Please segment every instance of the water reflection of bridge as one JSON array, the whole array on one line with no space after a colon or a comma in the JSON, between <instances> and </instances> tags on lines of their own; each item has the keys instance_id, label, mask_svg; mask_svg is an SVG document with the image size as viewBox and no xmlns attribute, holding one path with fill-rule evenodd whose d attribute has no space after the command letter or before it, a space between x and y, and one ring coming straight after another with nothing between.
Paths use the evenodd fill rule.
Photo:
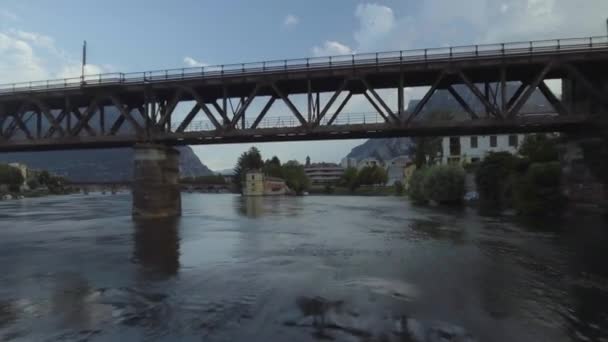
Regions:
<instances>
[{"instance_id":1,"label":"water reflection of bridge","mask_svg":"<svg viewBox=\"0 0 608 342\"><path fill-rule=\"evenodd\" d=\"M72 181L67 184L80 190L81 192L86 193L97 192L101 192L110 194L114 194L120 192L130 191L132 186L131 182L84 182Z\"/></svg>"}]
</instances>

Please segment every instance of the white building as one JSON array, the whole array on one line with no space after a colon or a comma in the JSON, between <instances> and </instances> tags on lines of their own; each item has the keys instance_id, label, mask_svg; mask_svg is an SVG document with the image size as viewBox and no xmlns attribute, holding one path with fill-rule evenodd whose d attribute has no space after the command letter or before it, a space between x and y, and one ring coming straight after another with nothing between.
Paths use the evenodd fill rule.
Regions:
<instances>
[{"instance_id":1,"label":"white building","mask_svg":"<svg viewBox=\"0 0 608 342\"><path fill-rule=\"evenodd\" d=\"M404 183L405 179L405 170L412 162L409 156L399 156L390 160L385 163L385 167L387 172L388 180L387 185L394 185L398 181Z\"/></svg>"},{"instance_id":2,"label":"white building","mask_svg":"<svg viewBox=\"0 0 608 342\"><path fill-rule=\"evenodd\" d=\"M329 184L333 184L338 183L342 176L344 172L344 168L336 164L332 163L316 163L305 166L304 170L306 174L311 181L312 184L316 185Z\"/></svg>"},{"instance_id":3,"label":"white building","mask_svg":"<svg viewBox=\"0 0 608 342\"><path fill-rule=\"evenodd\" d=\"M494 135L472 136L446 137L442 138L442 164L453 163L474 162L479 161L485 157L489 152L504 152L517 153L519 147L523 141L525 135L519 134L512 135Z\"/></svg>"},{"instance_id":4,"label":"white building","mask_svg":"<svg viewBox=\"0 0 608 342\"><path fill-rule=\"evenodd\" d=\"M376 166L383 167L383 163L375 158L369 157L370 158L365 158L359 161L356 166L359 171L364 168L367 167L371 167Z\"/></svg>"},{"instance_id":5,"label":"white building","mask_svg":"<svg viewBox=\"0 0 608 342\"><path fill-rule=\"evenodd\" d=\"M346 157L342 159L340 165L345 169L351 167L357 167L358 162L356 158L346 158Z\"/></svg>"}]
</instances>

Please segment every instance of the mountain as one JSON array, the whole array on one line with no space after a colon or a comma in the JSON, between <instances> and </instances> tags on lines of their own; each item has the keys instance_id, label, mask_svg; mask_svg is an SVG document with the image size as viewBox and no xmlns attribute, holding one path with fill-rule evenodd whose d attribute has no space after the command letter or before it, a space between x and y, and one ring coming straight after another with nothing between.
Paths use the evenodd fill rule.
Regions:
<instances>
[{"instance_id":1,"label":"mountain","mask_svg":"<svg viewBox=\"0 0 608 342\"><path fill-rule=\"evenodd\" d=\"M372 157L381 160L389 160L397 156L405 155L409 155L412 153L413 141L409 138L382 138L378 139L371 139L360 145L352 149L346 158L351 159L355 159L359 161L365 158Z\"/></svg>"},{"instance_id":2,"label":"mountain","mask_svg":"<svg viewBox=\"0 0 608 342\"><path fill-rule=\"evenodd\" d=\"M47 170L57 175L63 176L73 181L88 182L100 182L131 181L133 172L133 148L115 148L113 149L71 150L59 151L0 153L0 163L17 162L25 164L34 169ZM180 171L182 177L189 177L209 175L213 172L199 160L190 147L177 147L180 152ZM105 130L109 130L111 125L116 121L120 114L115 107L107 106L105 110ZM97 111L88 123L94 130L99 131L101 125ZM116 134L132 134L132 128L126 122ZM48 123L43 121L42 129L48 129ZM135 115L136 120L141 121L141 117ZM25 121L27 125L34 123Z\"/></svg>"},{"instance_id":3,"label":"mountain","mask_svg":"<svg viewBox=\"0 0 608 342\"><path fill-rule=\"evenodd\" d=\"M234 169L232 168L228 169L225 169L214 171L215 174L219 174L225 176L230 176L234 175Z\"/></svg>"},{"instance_id":4,"label":"mountain","mask_svg":"<svg viewBox=\"0 0 608 342\"><path fill-rule=\"evenodd\" d=\"M117 148L115 149L77 150L34 152L26 152L4 153L0 154L0 163L17 162L25 164L34 169L43 169L57 175L63 176L73 181L86 182L100 182L131 181L133 172L133 148ZM182 177L192 177L212 174L211 170L200 161L189 146L177 147L180 152L180 171Z\"/></svg>"},{"instance_id":5,"label":"mountain","mask_svg":"<svg viewBox=\"0 0 608 342\"><path fill-rule=\"evenodd\" d=\"M383 138L379 139L371 139L351 150L345 159L355 159L359 161L365 158L372 157L381 160L389 160L399 156L405 155L410 156L413 152L413 140L410 138ZM422 121L429 120L432 113L441 112L450 113L451 119L455 121L470 120L468 114L447 90L438 90L429 100L415 121ZM545 112L551 107L547 100L539 91L535 91L522 109L522 112L534 113ZM454 87L461 96L478 115L485 115L484 110L484 106L466 86L462 85L455 85ZM507 84L507 94L509 99L515 92L518 86L511 84ZM413 110L421 100L411 100L408 105L408 110Z\"/></svg>"}]
</instances>

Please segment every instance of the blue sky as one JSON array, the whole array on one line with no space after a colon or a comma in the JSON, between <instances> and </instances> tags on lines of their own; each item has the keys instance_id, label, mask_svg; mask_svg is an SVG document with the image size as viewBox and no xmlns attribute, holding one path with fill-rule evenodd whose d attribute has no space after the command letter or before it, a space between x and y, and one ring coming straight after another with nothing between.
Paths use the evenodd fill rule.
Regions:
<instances>
[{"instance_id":1,"label":"blue sky","mask_svg":"<svg viewBox=\"0 0 608 342\"><path fill-rule=\"evenodd\" d=\"M78 75L81 44L85 38L88 42L88 72L135 71L180 67L198 64L217 64L344 53L388 50L476 43L596 35L606 35L607 0L505 0L357 1L300 1L268 0L264 1L126 0L87 1L77 0L0 0L0 83ZM295 159L302 161L309 154L313 160L338 161L362 141L325 141L321 142L277 143L258 144L264 156L278 155L282 160ZM251 145L194 146L201 160L213 169L231 168L238 155ZM416 91L406 93L409 98L418 96ZM366 110L352 107L352 111Z\"/></svg>"}]
</instances>

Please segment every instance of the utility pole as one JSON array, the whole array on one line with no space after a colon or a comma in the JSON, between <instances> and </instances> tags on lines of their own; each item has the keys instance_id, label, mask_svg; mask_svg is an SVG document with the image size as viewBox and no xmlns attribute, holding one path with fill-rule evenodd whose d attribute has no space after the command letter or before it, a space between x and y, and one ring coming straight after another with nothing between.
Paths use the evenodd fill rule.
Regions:
<instances>
[{"instance_id":1,"label":"utility pole","mask_svg":"<svg viewBox=\"0 0 608 342\"><path fill-rule=\"evenodd\" d=\"M85 82L84 78L85 76L86 57L87 41L86 43L86 39L83 44L82 57L81 79L81 83L84 84Z\"/></svg>"}]
</instances>

